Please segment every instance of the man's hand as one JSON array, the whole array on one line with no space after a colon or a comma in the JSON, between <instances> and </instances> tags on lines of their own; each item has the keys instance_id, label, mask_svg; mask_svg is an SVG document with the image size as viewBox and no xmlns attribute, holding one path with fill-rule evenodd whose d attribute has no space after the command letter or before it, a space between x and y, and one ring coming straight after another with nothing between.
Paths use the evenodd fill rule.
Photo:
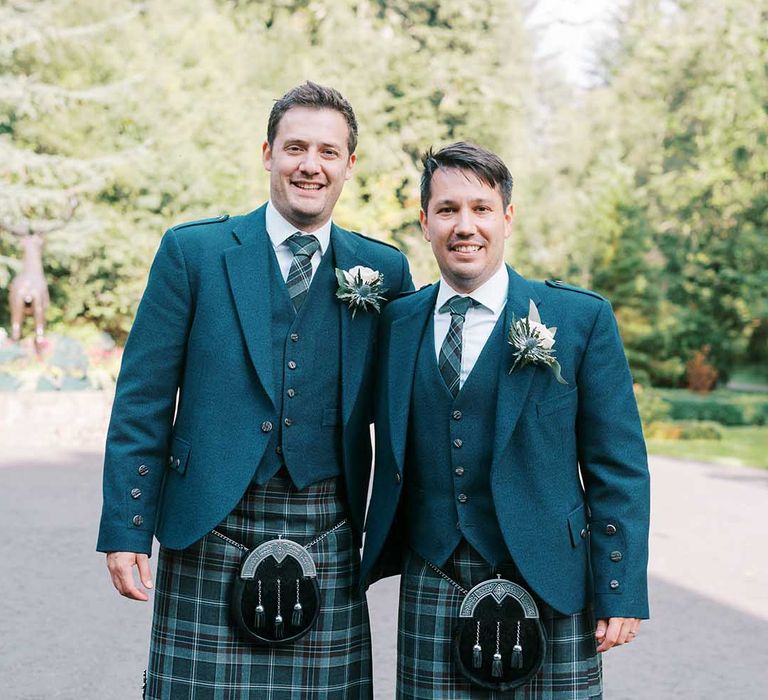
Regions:
<instances>
[{"instance_id":1,"label":"man's hand","mask_svg":"<svg viewBox=\"0 0 768 700\"><path fill-rule=\"evenodd\" d=\"M106 563L114 586L120 594L128 598L141 601L148 601L148 594L136 585L133 574L133 566L137 567L140 580L146 590L152 588L151 572L148 555L142 553L122 552L111 552L106 555Z\"/></svg>"},{"instance_id":2,"label":"man's hand","mask_svg":"<svg viewBox=\"0 0 768 700\"><path fill-rule=\"evenodd\" d=\"M595 637L598 643L597 652L604 652L614 646L621 645L634 640L638 630L641 620L636 618L613 617L609 619L599 619L596 626Z\"/></svg>"}]
</instances>

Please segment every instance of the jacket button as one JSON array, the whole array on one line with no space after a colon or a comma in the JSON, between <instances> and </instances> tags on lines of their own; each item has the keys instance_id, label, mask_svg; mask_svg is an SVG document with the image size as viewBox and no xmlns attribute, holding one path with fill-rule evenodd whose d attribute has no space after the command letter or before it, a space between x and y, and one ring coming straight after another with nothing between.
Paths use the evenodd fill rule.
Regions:
<instances>
[{"instance_id":1,"label":"jacket button","mask_svg":"<svg viewBox=\"0 0 768 700\"><path fill-rule=\"evenodd\" d=\"M463 444L463 442L461 439L457 438L458 439L453 440L453 444L455 448L461 448Z\"/></svg>"},{"instance_id":2,"label":"jacket button","mask_svg":"<svg viewBox=\"0 0 768 700\"><path fill-rule=\"evenodd\" d=\"M614 579L615 580L611 580L609 584L610 588L614 590L619 588L619 585L620 587L619 581Z\"/></svg>"},{"instance_id":3,"label":"jacket button","mask_svg":"<svg viewBox=\"0 0 768 700\"><path fill-rule=\"evenodd\" d=\"M131 497L134 499L138 499L142 494L141 490L138 488L133 488L130 493Z\"/></svg>"},{"instance_id":4,"label":"jacket button","mask_svg":"<svg viewBox=\"0 0 768 700\"><path fill-rule=\"evenodd\" d=\"M140 515L135 515L132 520L133 525L138 527L142 525L143 523L143 517Z\"/></svg>"},{"instance_id":5,"label":"jacket button","mask_svg":"<svg viewBox=\"0 0 768 700\"><path fill-rule=\"evenodd\" d=\"M276 454L281 455L283 452L283 450L281 446L279 445L275 448Z\"/></svg>"},{"instance_id":6,"label":"jacket button","mask_svg":"<svg viewBox=\"0 0 768 700\"><path fill-rule=\"evenodd\" d=\"M293 425L293 420L290 418L285 418L284 421L284 425L287 427L289 427Z\"/></svg>"},{"instance_id":7,"label":"jacket button","mask_svg":"<svg viewBox=\"0 0 768 700\"><path fill-rule=\"evenodd\" d=\"M580 532L580 536L582 539L586 538L587 534L587 532L586 528L583 528Z\"/></svg>"},{"instance_id":8,"label":"jacket button","mask_svg":"<svg viewBox=\"0 0 768 700\"><path fill-rule=\"evenodd\" d=\"M289 369L293 370L296 369L297 365L297 364L295 361L291 360L292 361L288 361L287 365Z\"/></svg>"},{"instance_id":9,"label":"jacket button","mask_svg":"<svg viewBox=\"0 0 768 700\"><path fill-rule=\"evenodd\" d=\"M612 551L610 554L610 559L614 562L618 562L622 560L623 556L621 552L619 551Z\"/></svg>"},{"instance_id":10,"label":"jacket button","mask_svg":"<svg viewBox=\"0 0 768 700\"><path fill-rule=\"evenodd\" d=\"M608 524L605 528L605 533L608 535L612 535L616 534L617 530L616 526L612 524Z\"/></svg>"},{"instance_id":11,"label":"jacket button","mask_svg":"<svg viewBox=\"0 0 768 700\"><path fill-rule=\"evenodd\" d=\"M466 503L468 499L467 495L462 493L458 495L457 500L461 503Z\"/></svg>"},{"instance_id":12,"label":"jacket button","mask_svg":"<svg viewBox=\"0 0 768 700\"><path fill-rule=\"evenodd\" d=\"M289 388L286 393L287 393L287 396L291 398L295 396L296 393L294 389L293 388Z\"/></svg>"},{"instance_id":13,"label":"jacket button","mask_svg":"<svg viewBox=\"0 0 768 700\"><path fill-rule=\"evenodd\" d=\"M402 483L401 482L401 474L398 472L396 472L395 477L395 482L398 484Z\"/></svg>"},{"instance_id":14,"label":"jacket button","mask_svg":"<svg viewBox=\"0 0 768 700\"><path fill-rule=\"evenodd\" d=\"M294 342L298 342L299 338L299 335L296 333L291 333L290 336L291 341Z\"/></svg>"},{"instance_id":15,"label":"jacket button","mask_svg":"<svg viewBox=\"0 0 768 700\"><path fill-rule=\"evenodd\" d=\"M273 424L269 421L264 421L261 425L261 431L265 433L266 433L270 432L273 428Z\"/></svg>"},{"instance_id":16,"label":"jacket button","mask_svg":"<svg viewBox=\"0 0 768 700\"><path fill-rule=\"evenodd\" d=\"M180 465L180 460L178 457L175 461L175 466L178 468Z\"/></svg>"},{"instance_id":17,"label":"jacket button","mask_svg":"<svg viewBox=\"0 0 768 700\"><path fill-rule=\"evenodd\" d=\"M452 414L453 419L459 421L462 417L462 412L458 410L454 410Z\"/></svg>"},{"instance_id":18,"label":"jacket button","mask_svg":"<svg viewBox=\"0 0 768 700\"><path fill-rule=\"evenodd\" d=\"M172 465L173 463L174 458L173 455L169 455L168 462L169 465Z\"/></svg>"},{"instance_id":19,"label":"jacket button","mask_svg":"<svg viewBox=\"0 0 768 700\"><path fill-rule=\"evenodd\" d=\"M463 467L459 466L460 467L456 467L454 471L457 476L463 476L464 472L465 471Z\"/></svg>"},{"instance_id":20,"label":"jacket button","mask_svg":"<svg viewBox=\"0 0 768 700\"><path fill-rule=\"evenodd\" d=\"M142 476L146 476L149 472L149 468L145 465L143 464L138 467L138 474Z\"/></svg>"}]
</instances>

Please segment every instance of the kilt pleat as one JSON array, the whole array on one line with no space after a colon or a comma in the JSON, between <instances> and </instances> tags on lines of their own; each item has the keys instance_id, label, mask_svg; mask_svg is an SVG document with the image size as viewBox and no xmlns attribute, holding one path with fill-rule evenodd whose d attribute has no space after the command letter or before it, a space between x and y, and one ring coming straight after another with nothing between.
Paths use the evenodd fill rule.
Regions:
<instances>
[{"instance_id":1,"label":"kilt pleat","mask_svg":"<svg viewBox=\"0 0 768 700\"><path fill-rule=\"evenodd\" d=\"M582 700L602 697L602 666L594 638L594 620L590 609L571 615L560 614L536 597L547 641L545 662L539 673L523 686L507 692L490 691L474 686L457 671L453 660L453 636L460 606L464 596L452 585L437 574L420 556L410 550L406 553L401 580L398 643L397 698L401 699L482 700ZM512 563L493 568L463 539L443 570L467 590L482 581L494 577L497 571L508 579L525 584Z\"/></svg>"},{"instance_id":2,"label":"kilt pleat","mask_svg":"<svg viewBox=\"0 0 768 700\"><path fill-rule=\"evenodd\" d=\"M366 601L358 592L359 554L348 523L309 549L316 564L322 599L321 609L313 629L306 636L284 647L258 647L249 642L230 619L230 591L245 553L210 533L185 550L160 549L156 579L155 603L145 697L154 700L280 700L292 698L325 699L368 699L372 697L370 632ZM304 545L345 518L343 503L337 493L337 479L325 480L298 492L288 476L279 474L262 487L251 485L235 509L216 529L250 549L281 534Z\"/></svg>"}]
</instances>

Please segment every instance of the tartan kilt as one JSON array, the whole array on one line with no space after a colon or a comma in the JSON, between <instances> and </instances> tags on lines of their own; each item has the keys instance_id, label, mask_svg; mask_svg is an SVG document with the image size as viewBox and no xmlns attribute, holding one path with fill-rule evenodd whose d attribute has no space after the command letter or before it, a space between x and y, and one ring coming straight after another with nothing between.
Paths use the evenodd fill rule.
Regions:
<instances>
[{"instance_id":1,"label":"tartan kilt","mask_svg":"<svg viewBox=\"0 0 768 700\"><path fill-rule=\"evenodd\" d=\"M292 698L334 698L367 699L372 697L370 630L366 601L358 590L359 555L350 526L346 524L309 549L316 564L322 601L320 612L312 631L292 644L272 648L255 646L242 635L230 616L230 591L245 553L210 533L183 551L160 547L145 699L274 700ZM250 549L281 534L304 545L342 520L346 513L334 479L323 480L299 492L283 471L262 487L252 484L236 507L216 529Z\"/></svg>"},{"instance_id":2,"label":"tartan kilt","mask_svg":"<svg viewBox=\"0 0 768 700\"><path fill-rule=\"evenodd\" d=\"M560 614L535 596L546 637L546 654L543 667L527 684L506 692L492 691L473 686L455 667L453 660L453 636L463 595L451 584L438 575L423 558L409 549L406 553L401 580L398 639L397 698L451 699L578 700L602 697L602 668L600 655L596 651L594 619L590 609L571 615ZM513 563L492 568L463 538L443 571L468 590L482 581L494 577L497 572L508 579L525 585Z\"/></svg>"}]
</instances>

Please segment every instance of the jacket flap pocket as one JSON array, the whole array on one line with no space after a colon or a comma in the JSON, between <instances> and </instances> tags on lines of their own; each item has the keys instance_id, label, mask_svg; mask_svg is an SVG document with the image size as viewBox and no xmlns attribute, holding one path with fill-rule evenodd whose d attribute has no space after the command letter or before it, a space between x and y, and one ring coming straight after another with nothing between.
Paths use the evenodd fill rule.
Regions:
<instances>
[{"instance_id":1,"label":"jacket flap pocket","mask_svg":"<svg viewBox=\"0 0 768 700\"><path fill-rule=\"evenodd\" d=\"M185 473L191 449L190 443L178 437L173 437L171 444L171 451L168 458L168 466L181 474Z\"/></svg>"},{"instance_id":2,"label":"jacket flap pocket","mask_svg":"<svg viewBox=\"0 0 768 700\"><path fill-rule=\"evenodd\" d=\"M539 418L549 415L561 410L571 409L575 411L578 397L577 388L574 388L564 394L560 394L537 404L537 412Z\"/></svg>"},{"instance_id":3,"label":"jacket flap pocket","mask_svg":"<svg viewBox=\"0 0 768 700\"><path fill-rule=\"evenodd\" d=\"M582 504L570 513L567 519L572 547L578 546L586 537L588 531L587 526L586 513L585 506Z\"/></svg>"}]
</instances>

